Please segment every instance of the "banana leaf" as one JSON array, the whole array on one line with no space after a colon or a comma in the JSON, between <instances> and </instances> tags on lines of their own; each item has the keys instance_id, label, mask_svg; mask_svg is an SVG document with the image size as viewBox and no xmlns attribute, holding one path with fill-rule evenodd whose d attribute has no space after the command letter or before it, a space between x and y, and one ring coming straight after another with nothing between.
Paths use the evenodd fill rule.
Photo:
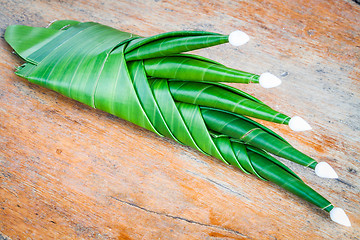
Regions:
<instances>
[{"instance_id":1,"label":"banana leaf","mask_svg":"<svg viewBox=\"0 0 360 240\"><path fill-rule=\"evenodd\" d=\"M15 73L31 82L53 90L90 106L107 112L134 123L158 134L194 148L205 154L213 156L246 172L254 174L262 179L271 181L329 212L334 206L304 183L295 173L266 152L269 152L312 168L316 165L316 161L295 149L280 136L262 125L243 116L244 115L279 123L287 124L289 119L286 115L279 113L252 96L217 82L259 83L259 75L232 69L214 61L195 55L183 54L183 52L216 45L228 42L228 36L214 33L190 31L171 32L145 38L96 23L90 22L81 23L76 21L64 20L52 23L48 28L36 28L17 25L9 26L6 30L5 39L25 62Z\"/></svg>"},{"instance_id":2,"label":"banana leaf","mask_svg":"<svg viewBox=\"0 0 360 240\"><path fill-rule=\"evenodd\" d=\"M280 186L298 196L329 212L335 207L332 204L322 196L303 182L299 176L298 176L285 165L270 155L260 149L244 144L219 133L215 134L213 132L214 141L221 151L223 155L232 165L241 169L245 172L253 174L264 180L270 181Z\"/></svg>"},{"instance_id":3,"label":"banana leaf","mask_svg":"<svg viewBox=\"0 0 360 240\"><path fill-rule=\"evenodd\" d=\"M266 128L262 127L243 116L236 114L213 108L201 107L201 113L208 128L212 130L240 140L246 144L259 148L278 156L285 158L294 162L314 169L317 163L315 160L299 151L292 146L287 142L275 135Z\"/></svg>"},{"instance_id":4,"label":"banana leaf","mask_svg":"<svg viewBox=\"0 0 360 240\"><path fill-rule=\"evenodd\" d=\"M245 83L259 83L259 75L249 73L225 67L223 65L207 61L203 61L187 56L182 56L178 55L176 56L168 56L148 59L144 60L144 65L147 75L153 77L169 79L169 78L181 80L192 81L226 82Z\"/></svg>"},{"instance_id":5,"label":"banana leaf","mask_svg":"<svg viewBox=\"0 0 360 240\"><path fill-rule=\"evenodd\" d=\"M266 105L249 97L239 90L235 92L221 86L210 83L179 81L169 81L169 87L171 94L176 101L184 102L223 110L260 119L282 124L287 124L291 118L272 109Z\"/></svg>"},{"instance_id":6,"label":"banana leaf","mask_svg":"<svg viewBox=\"0 0 360 240\"><path fill-rule=\"evenodd\" d=\"M165 33L157 35L147 38L140 38L136 41L132 41L127 47L125 52L126 60L128 61L146 59L167 56L171 54L176 54L182 52L198 49L205 47L208 47L228 42L227 36L214 33L194 31L184 31L180 32L173 32ZM184 44L185 41L188 44Z\"/></svg>"}]
</instances>

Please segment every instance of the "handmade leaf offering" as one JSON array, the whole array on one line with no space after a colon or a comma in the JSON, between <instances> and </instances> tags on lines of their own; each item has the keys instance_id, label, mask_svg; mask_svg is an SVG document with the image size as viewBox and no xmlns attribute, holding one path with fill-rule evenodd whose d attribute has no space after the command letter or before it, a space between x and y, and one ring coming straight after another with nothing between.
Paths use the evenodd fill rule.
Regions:
<instances>
[{"instance_id":1,"label":"handmade leaf offering","mask_svg":"<svg viewBox=\"0 0 360 240\"><path fill-rule=\"evenodd\" d=\"M232 32L229 36L215 33L195 31L184 31L165 33L146 38L118 30L96 23L65 20L53 22L48 28L39 28L16 25L7 27L5 39L25 62L17 69L16 74L32 82L58 92L64 95L132 122L153 132L194 148L205 154L213 156L246 172L254 174L262 179L271 181L329 212L333 220L345 225L350 225L345 213L340 208L334 208L331 203L308 186L291 170L268 153L270 153L314 169L318 175L325 177L338 177L327 163L318 163L313 159L297 150L279 135L248 117L289 125L291 129L298 131L310 129L309 125L302 119L298 117L291 118L271 108L253 96L218 82L226 82L259 84L265 88L277 86L281 81L271 73L255 74L230 68L204 57L182 53L188 51L208 47L229 42L237 46L245 43L250 39L245 33L238 31Z\"/></svg>"}]
</instances>

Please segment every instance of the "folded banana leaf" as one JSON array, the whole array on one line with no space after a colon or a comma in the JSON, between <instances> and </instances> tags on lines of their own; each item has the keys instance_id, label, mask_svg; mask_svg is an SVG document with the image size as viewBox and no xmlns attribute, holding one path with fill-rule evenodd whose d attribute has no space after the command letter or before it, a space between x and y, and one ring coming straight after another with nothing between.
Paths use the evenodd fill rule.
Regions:
<instances>
[{"instance_id":1,"label":"folded banana leaf","mask_svg":"<svg viewBox=\"0 0 360 240\"><path fill-rule=\"evenodd\" d=\"M6 31L5 38L19 56L26 62L16 70L16 74L27 79L31 82L53 90L90 106L107 112L134 123L158 134L194 148L205 154L213 156L248 173L254 174L262 179L271 181L327 211L331 211L334 207L331 203L308 186L291 170L268 153L271 153L309 167L315 168L317 162L294 148L280 136L264 126L246 117L247 116L282 124L289 124L289 117L274 110L253 96L218 82L259 83L259 75L232 69L214 61L203 57L182 53L188 51L208 47L228 42L228 36L214 33L195 31L185 31L165 33L146 38L114 29L97 23L65 20L53 22L48 28L40 28L17 25L9 26Z\"/></svg>"}]
</instances>

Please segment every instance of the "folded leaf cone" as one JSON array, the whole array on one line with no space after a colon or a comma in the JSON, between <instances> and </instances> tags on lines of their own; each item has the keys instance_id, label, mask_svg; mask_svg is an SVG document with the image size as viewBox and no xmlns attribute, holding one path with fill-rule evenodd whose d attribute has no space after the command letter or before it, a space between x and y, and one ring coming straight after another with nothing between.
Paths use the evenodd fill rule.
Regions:
<instances>
[{"instance_id":1,"label":"folded leaf cone","mask_svg":"<svg viewBox=\"0 0 360 240\"><path fill-rule=\"evenodd\" d=\"M93 22L80 23L76 21L66 20L55 22L47 28L38 28L16 25L7 27L5 38L19 56L27 62L17 69L16 74L34 83L53 90L88 105L102 110L134 123L160 135L165 136L222 160L262 179L272 181L288 190L325 210L329 211L334 207L328 201L304 183L299 177L283 164L268 154L269 152L307 166L314 167L316 161L296 150L279 135L243 115L283 124L288 124L290 118L272 109L257 99L246 93L217 82L258 83L259 75L232 69L216 62L199 56L184 54L182 52L208 47L228 42L228 36L209 32L185 31L165 33L145 38Z\"/></svg>"}]
</instances>

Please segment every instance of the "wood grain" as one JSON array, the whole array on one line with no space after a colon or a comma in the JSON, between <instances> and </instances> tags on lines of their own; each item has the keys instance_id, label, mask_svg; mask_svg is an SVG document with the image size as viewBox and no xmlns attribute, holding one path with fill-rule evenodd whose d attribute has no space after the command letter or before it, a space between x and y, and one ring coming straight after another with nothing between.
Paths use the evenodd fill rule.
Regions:
<instances>
[{"instance_id":1,"label":"wood grain","mask_svg":"<svg viewBox=\"0 0 360 240\"><path fill-rule=\"evenodd\" d=\"M256 1L161 1L91 1L0 0L0 28L1 32L0 53L0 233L12 239L360 239L360 193L359 189L360 129L360 71L359 67L360 49L360 6L352 1L297 0L285 2L278 0ZM285 162L311 186L337 206L346 209L353 226L349 229L331 221L326 213L274 185L243 173L195 150L158 136L135 125L62 96L54 92L29 83L12 72L21 63L3 39L5 28L12 24L43 26L56 19L69 19L99 22L126 31L145 36L176 30L202 30L227 33L239 28L251 35L251 42L240 48L224 45L194 52L218 61L228 66L256 73L268 71L282 77L283 84L275 89L265 90L257 86L232 85L254 95L274 108L290 115L300 115L313 125L313 131L301 133L288 132L287 127L262 122L279 133L300 150L321 161L328 161L341 177L337 180L318 179L311 170Z\"/></svg>"}]
</instances>

